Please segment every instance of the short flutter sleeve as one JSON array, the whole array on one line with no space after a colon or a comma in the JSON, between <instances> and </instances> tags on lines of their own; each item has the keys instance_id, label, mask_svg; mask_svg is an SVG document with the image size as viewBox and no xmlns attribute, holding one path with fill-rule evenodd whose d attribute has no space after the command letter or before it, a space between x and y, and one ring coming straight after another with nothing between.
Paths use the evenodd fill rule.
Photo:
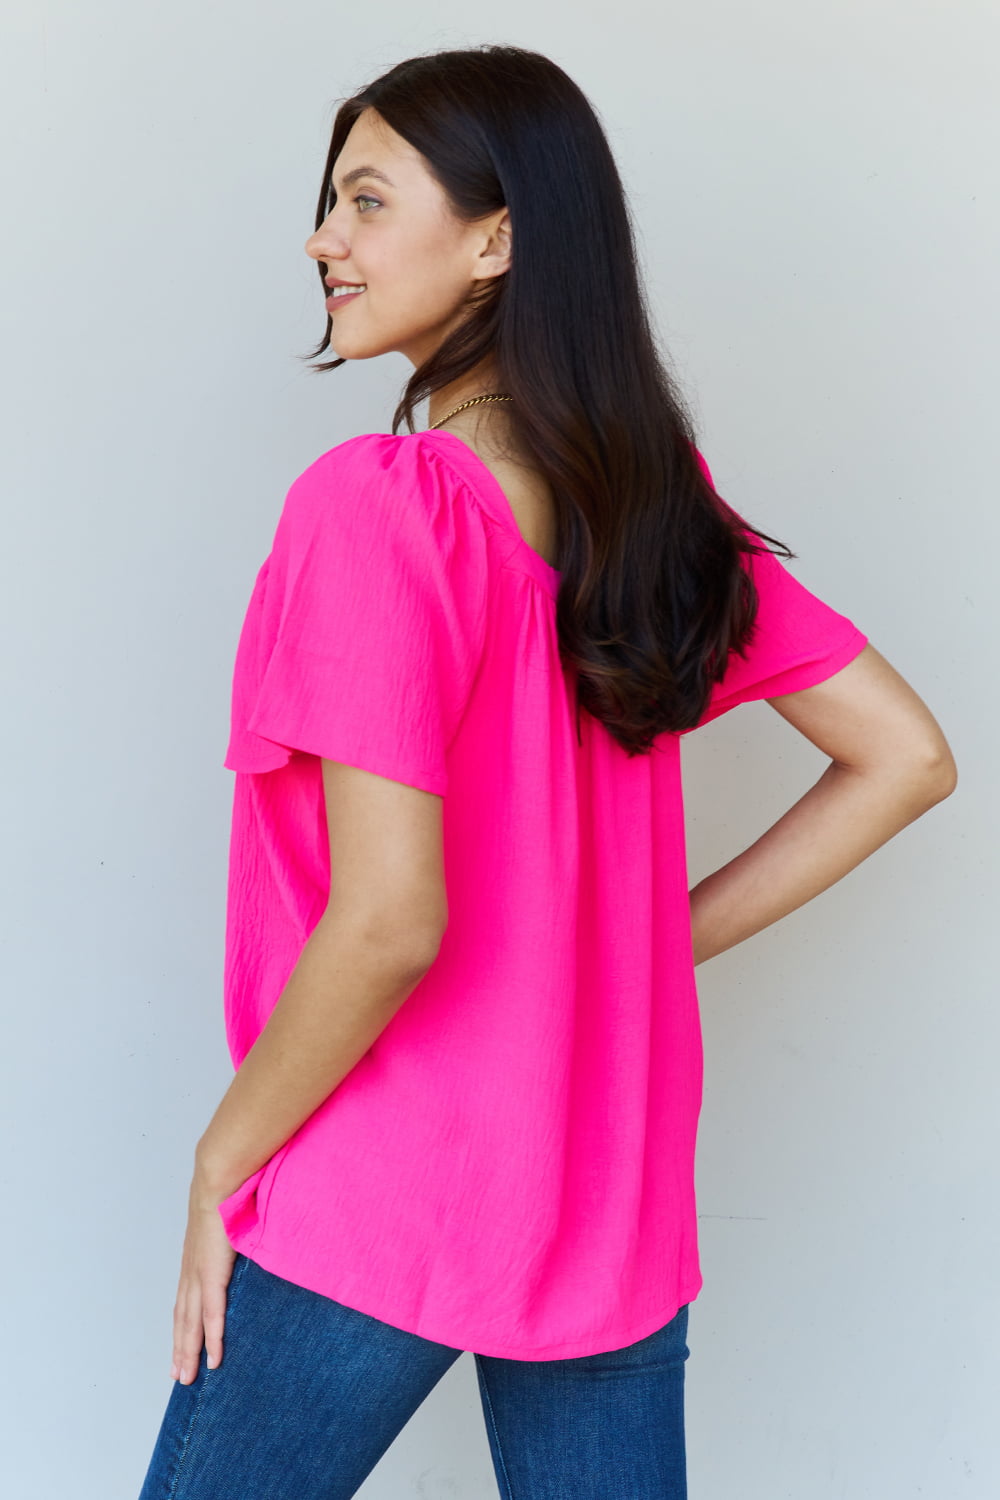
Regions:
<instances>
[{"instance_id":1,"label":"short flutter sleeve","mask_svg":"<svg viewBox=\"0 0 1000 1500\"><path fill-rule=\"evenodd\" d=\"M224 764L235 771L267 771L285 764L296 751L337 760L442 796L448 788L446 752L463 713L483 649L487 598L487 543L480 511L469 503L447 467L412 435L367 434L339 445L316 460L289 488L275 534L272 550L258 574L238 645L233 680L231 737Z\"/></svg>"},{"instance_id":2,"label":"short flutter sleeve","mask_svg":"<svg viewBox=\"0 0 1000 1500\"><path fill-rule=\"evenodd\" d=\"M858 655L869 641L852 621L809 591L772 552L743 554L743 564L755 582L759 603L754 628L742 654L731 652L723 678L714 687L706 710L696 728L714 719L743 702L770 698L814 686L834 675ZM700 452L698 461L707 479L713 484L710 471Z\"/></svg>"}]
</instances>

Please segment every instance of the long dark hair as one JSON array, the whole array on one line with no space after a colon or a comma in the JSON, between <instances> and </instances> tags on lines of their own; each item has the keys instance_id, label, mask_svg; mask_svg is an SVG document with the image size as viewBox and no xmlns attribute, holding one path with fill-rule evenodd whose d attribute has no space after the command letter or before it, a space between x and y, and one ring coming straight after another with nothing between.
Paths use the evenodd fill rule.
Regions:
<instances>
[{"instance_id":1,"label":"long dark hair","mask_svg":"<svg viewBox=\"0 0 1000 1500\"><path fill-rule=\"evenodd\" d=\"M393 435L404 419L412 434L414 405L489 359L499 388L515 398L504 406L522 447L550 484L556 506L559 571L557 626L562 664L575 680L578 732L580 708L600 720L630 755L649 751L657 734L695 727L732 651L745 652L759 601L741 554L774 550L794 556L784 544L752 527L717 495L697 464L694 423L655 343L624 189L598 115L580 88L547 56L513 46L484 45L464 50L444 50L402 61L340 105L337 110L316 215L317 230L335 205L334 164L357 117L369 107L423 156L458 217L469 223L507 206L512 228L512 266L470 297L468 317L410 377L393 417ZM314 359L329 346L332 322L328 314L325 340L303 359ZM312 368L320 373L345 363L338 359Z\"/></svg>"}]
</instances>

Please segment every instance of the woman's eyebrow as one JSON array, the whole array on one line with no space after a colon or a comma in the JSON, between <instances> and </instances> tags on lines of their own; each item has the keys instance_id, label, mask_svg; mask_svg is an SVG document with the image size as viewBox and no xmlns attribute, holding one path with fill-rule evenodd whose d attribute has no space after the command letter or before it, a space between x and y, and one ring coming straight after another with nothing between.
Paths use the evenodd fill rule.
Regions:
<instances>
[{"instance_id":1,"label":"woman's eyebrow","mask_svg":"<svg viewBox=\"0 0 1000 1500\"><path fill-rule=\"evenodd\" d=\"M376 178L389 186L396 186L385 174L375 167L368 165L362 165L345 174L341 180L341 187L346 188L364 177Z\"/></svg>"}]
</instances>

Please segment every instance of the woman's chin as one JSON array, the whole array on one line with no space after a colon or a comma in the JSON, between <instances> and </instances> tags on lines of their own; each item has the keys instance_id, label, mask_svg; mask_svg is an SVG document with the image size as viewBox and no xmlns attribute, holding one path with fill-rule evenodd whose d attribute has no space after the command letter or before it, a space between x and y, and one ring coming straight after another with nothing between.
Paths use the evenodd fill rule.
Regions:
<instances>
[{"instance_id":1,"label":"woman's chin","mask_svg":"<svg viewBox=\"0 0 1000 1500\"><path fill-rule=\"evenodd\" d=\"M385 346L376 342L347 334L338 335L335 328L331 334L330 347L336 357L351 360L360 360L375 357L387 351Z\"/></svg>"}]
</instances>

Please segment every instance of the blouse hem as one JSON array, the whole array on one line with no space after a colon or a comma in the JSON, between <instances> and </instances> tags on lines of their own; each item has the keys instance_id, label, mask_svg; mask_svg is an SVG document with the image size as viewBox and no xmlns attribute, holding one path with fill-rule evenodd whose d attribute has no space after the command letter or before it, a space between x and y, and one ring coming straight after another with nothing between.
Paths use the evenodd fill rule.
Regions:
<instances>
[{"instance_id":1,"label":"blouse hem","mask_svg":"<svg viewBox=\"0 0 1000 1500\"><path fill-rule=\"evenodd\" d=\"M384 1307L377 1311L373 1306L361 1307L355 1300L345 1301L330 1291L314 1287L281 1269L280 1255L276 1260L261 1242L263 1235L255 1241L252 1233L229 1238L233 1248L271 1273L402 1331L445 1346L492 1357L531 1361L565 1358L580 1358L621 1349L656 1332L675 1317L683 1305L695 1300L703 1285L701 1276L663 1311L623 1334L612 1335L618 1342L609 1345L602 1340L596 1345L586 1339L574 1339L538 1346L504 1347L494 1344L472 1346L463 1340L456 1342L454 1334L422 1324L415 1328L409 1318L400 1318Z\"/></svg>"}]
</instances>

